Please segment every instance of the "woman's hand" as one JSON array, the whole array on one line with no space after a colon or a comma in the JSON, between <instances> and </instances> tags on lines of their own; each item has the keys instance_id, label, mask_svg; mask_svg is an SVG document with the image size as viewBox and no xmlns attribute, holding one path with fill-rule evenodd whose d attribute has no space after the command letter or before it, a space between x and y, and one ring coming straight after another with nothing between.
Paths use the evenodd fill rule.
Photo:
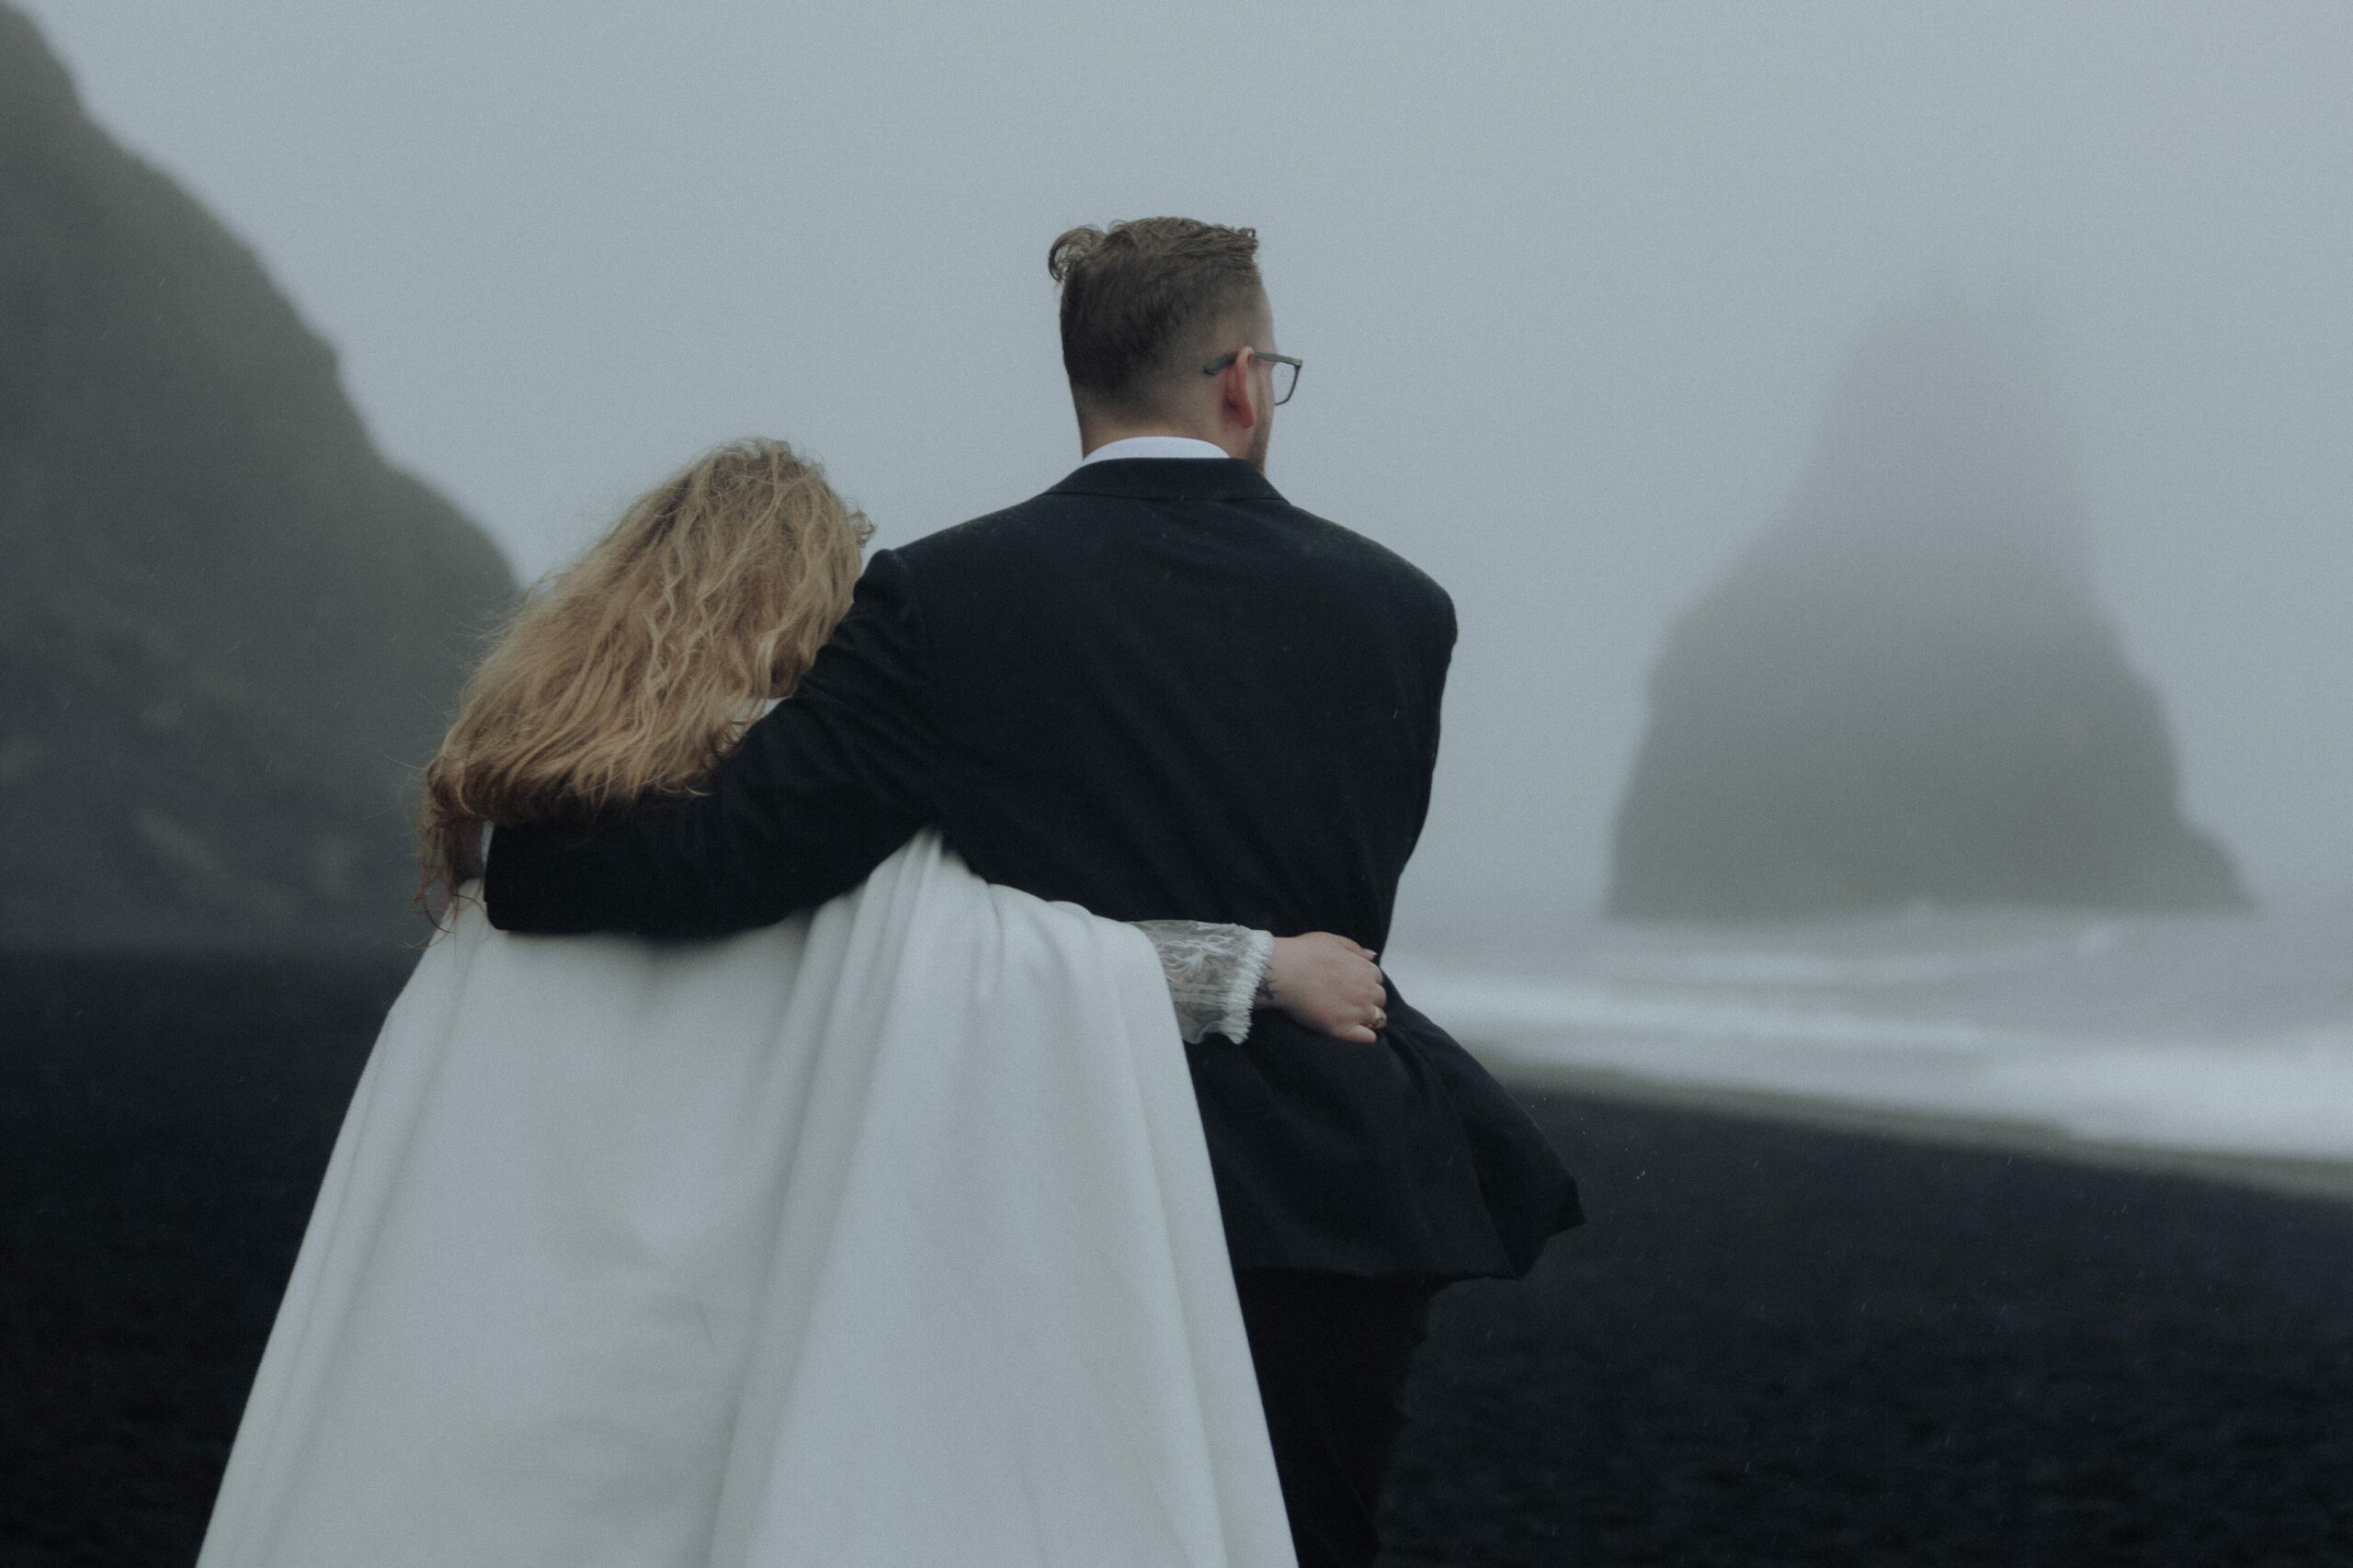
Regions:
<instances>
[{"instance_id":1,"label":"woman's hand","mask_svg":"<svg viewBox=\"0 0 2353 1568\"><path fill-rule=\"evenodd\" d=\"M1302 1026L1335 1039L1371 1044L1385 1023L1386 987L1374 953L1350 939L1331 933L1316 932L1295 937L1276 938L1256 1005L1278 1008Z\"/></svg>"}]
</instances>

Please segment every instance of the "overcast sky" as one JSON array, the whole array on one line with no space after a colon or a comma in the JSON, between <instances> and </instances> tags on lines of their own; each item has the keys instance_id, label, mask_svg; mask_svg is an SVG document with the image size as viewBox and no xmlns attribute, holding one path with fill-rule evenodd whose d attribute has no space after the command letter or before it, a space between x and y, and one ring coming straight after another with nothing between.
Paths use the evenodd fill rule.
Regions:
<instances>
[{"instance_id":1,"label":"overcast sky","mask_svg":"<svg viewBox=\"0 0 2353 1568\"><path fill-rule=\"evenodd\" d=\"M2302 903L2353 894L2353 7L2341 4L1710 5L938 6L258 0L29 0L98 118L246 237L310 321L339 347L347 384L382 446L483 521L527 574L554 564L663 472L714 440L757 430L803 444L895 543L1042 489L1075 460L1043 256L1069 223L1173 211L1259 228L1281 347L1309 365L1277 428L1271 474L1291 499L1403 550L1454 590L1463 622L1437 811L1408 893L1408 931L1488 908L1570 916L1590 908L1665 628L1787 498L1828 381L1870 318L1939 284L2040 299L2077 435L2104 594L2174 721L2192 816L2224 838L2261 895Z\"/></svg>"}]
</instances>

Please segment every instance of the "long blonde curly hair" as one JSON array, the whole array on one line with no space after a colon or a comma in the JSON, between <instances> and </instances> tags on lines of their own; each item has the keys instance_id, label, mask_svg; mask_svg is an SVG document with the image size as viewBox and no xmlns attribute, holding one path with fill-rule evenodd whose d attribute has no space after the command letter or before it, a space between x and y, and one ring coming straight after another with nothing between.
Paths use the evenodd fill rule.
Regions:
<instances>
[{"instance_id":1,"label":"long blonde curly hair","mask_svg":"<svg viewBox=\"0 0 2353 1568\"><path fill-rule=\"evenodd\" d=\"M458 717L424 773L419 832L420 900L429 914L479 871L483 824L596 820L648 795L692 793L726 755L767 699L789 696L848 605L870 525L835 494L818 467L777 439L751 438L719 447L631 505L618 525L579 561L525 595L465 687Z\"/></svg>"}]
</instances>

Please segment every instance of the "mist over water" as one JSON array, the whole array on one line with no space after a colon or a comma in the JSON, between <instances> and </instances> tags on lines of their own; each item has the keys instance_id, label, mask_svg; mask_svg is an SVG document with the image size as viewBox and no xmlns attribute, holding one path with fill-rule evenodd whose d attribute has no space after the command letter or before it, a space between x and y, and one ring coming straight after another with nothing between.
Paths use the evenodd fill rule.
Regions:
<instances>
[{"instance_id":1,"label":"mist over water","mask_svg":"<svg viewBox=\"0 0 2353 1568\"><path fill-rule=\"evenodd\" d=\"M2171 733L2160 700L2127 665L2090 572L2069 426L2051 386L2041 333L2029 313L1939 296L1873 324L1831 392L1809 460L1787 509L1672 631L1650 684L1650 725L1618 816L1609 912L1636 918L1767 918L1928 903L2033 903L2115 908L2194 908L2244 904L2240 878L2222 849L2181 819Z\"/></svg>"},{"instance_id":2,"label":"mist over water","mask_svg":"<svg viewBox=\"0 0 2353 1568\"><path fill-rule=\"evenodd\" d=\"M412 6L364 14L261 0L195 13L153 0L38 0L29 6L97 120L226 223L335 353L335 368L375 444L479 520L527 578L568 557L645 483L716 440L757 430L813 449L893 544L1038 491L1077 456L1055 350L1044 245L1069 223L1175 210L1260 228L1281 347L1309 366L1275 433L1271 475L1292 499L1399 548L1453 591L1462 622L1434 812L1399 907L1399 952L1450 956L1462 973L1572 962L1602 937L1615 829L1654 722L1653 678L1699 606L1776 554L1856 588L1855 551L1791 539L1866 514L1963 575L2029 564L2033 591L1975 593L1981 648L2075 611L2141 757L2085 785L2188 858L2216 897L2244 888L2269 919L2325 921L2353 900L2353 647L2342 613L2353 551L2353 303L2336 266L2353 199L2353 17L2336 5L1687 8L1606 6L1149 13L1068 4L952 18L925 7ZM1945 946L1901 911L2039 896L2007 871L1972 889L1889 881L1852 939ZM1942 299L2011 325L1903 340L1886 325ZM1924 406L1904 390L1914 375L1999 392ZM1891 587L1871 613L1899 624L1914 612ZM1894 852L1840 873L1868 885Z\"/></svg>"},{"instance_id":3,"label":"mist over water","mask_svg":"<svg viewBox=\"0 0 2353 1568\"><path fill-rule=\"evenodd\" d=\"M2353 916L2300 912L2131 917L2005 907L1957 914L1923 908L1897 917L1847 917L1746 928L1593 924L1541 962L1484 954L1393 953L1392 966L1417 1005L1444 1017L1497 1065L1542 1078L1802 1103L1984 1129L2029 1142L2091 1145L2134 1153L2342 1167L2353 1155Z\"/></svg>"},{"instance_id":4,"label":"mist over water","mask_svg":"<svg viewBox=\"0 0 2353 1568\"><path fill-rule=\"evenodd\" d=\"M2075 426L2085 555L2124 651L2171 723L2187 818L2217 837L2259 900L2325 906L2353 888L2353 745L2342 585L2353 577L2353 298L2341 287L2353 21L2337 5L1551 6L1128 10L1071 4L944 17L927 6L472 7L441 0L367 15L263 0L194 12L148 0L40 0L33 7L105 124L176 175L244 237L341 355L346 381L380 441L492 528L527 576L562 558L639 487L710 441L754 429L807 443L894 543L1039 490L1076 457L1054 352L1045 243L1069 222L1175 210L1260 227L1281 345L1309 367L1275 434L1273 477L1296 501L1401 548L1455 592L1463 625L1436 810L1401 913L1418 936L1550 941L1599 905L1616 812L1648 718L1643 687L1671 626L1788 504L1837 370L1870 322L1938 285L2038 301L2055 396Z\"/></svg>"},{"instance_id":5,"label":"mist over water","mask_svg":"<svg viewBox=\"0 0 2353 1568\"><path fill-rule=\"evenodd\" d=\"M1432 812L1381 962L1399 990L1493 1067L1569 1160L1592 1217L1520 1280L1464 1283L1439 1298L1390 1494L1400 1561L2313 1562L2347 1540L2346 1243L2353 1217L2353 11L2342 0L1352 4L411 1L0 0L0 1203L26 1260L0 1291L0 1380L25 1412L0 1498L63 1561L188 1561L332 1142L415 949L406 805L484 623L696 452L750 433L791 440L897 545L1047 488L1077 460L1044 256L1071 224L1174 212L1258 228L1280 350L1307 363L1273 434L1270 476L1290 499L1397 549L1452 591L1461 626Z\"/></svg>"}]
</instances>

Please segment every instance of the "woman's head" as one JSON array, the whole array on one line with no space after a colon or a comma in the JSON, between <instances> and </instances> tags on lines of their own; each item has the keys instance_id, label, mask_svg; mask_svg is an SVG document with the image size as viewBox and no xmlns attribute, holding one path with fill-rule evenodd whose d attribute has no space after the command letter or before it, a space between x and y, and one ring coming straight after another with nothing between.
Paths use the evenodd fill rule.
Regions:
<instances>
[{"instance_id":1,"label":"woman's head","mask_svg":"<svg viewBox=\"0 0 2353 1568\"><path fill-rule=\"evenodd\" d=\"M754 438L718 448L631 505L617 526L579 561L526 595L468 685L457 720L425 774L421 851L426 886L451 889L470 874L481 824L591 818L650 793L688 792L716 766L765 699L789 694L847 607L870 526L835 494L819 470L779 441Z\"/></svg>"}]
</instances>

